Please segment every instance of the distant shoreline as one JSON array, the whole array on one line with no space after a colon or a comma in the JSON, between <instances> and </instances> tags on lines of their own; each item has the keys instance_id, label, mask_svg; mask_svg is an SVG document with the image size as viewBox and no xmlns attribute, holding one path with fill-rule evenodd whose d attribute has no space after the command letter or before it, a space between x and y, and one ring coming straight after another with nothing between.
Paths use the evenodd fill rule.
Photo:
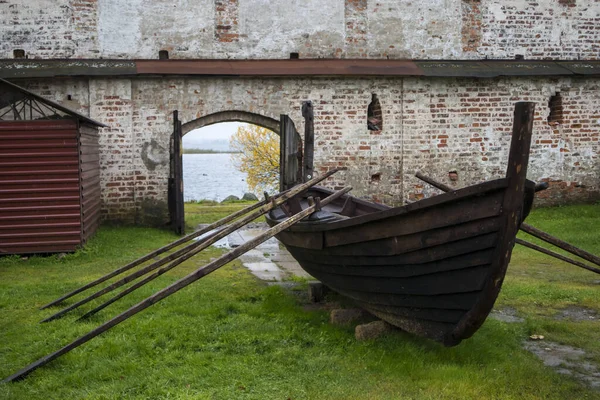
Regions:
<instances>
[{"instance_id":1,"label":"distant shoreline","mask_svg":"<svg viewBox=\"0 0 600 400\"><path fill-rule=\"evenodd\" d=\"M193 148L185 149L185 147L182 151L183 154L235 154L240 152L238 152L227 150L228 151L223 151L208 149L201 149Z\"/></svg>"}]
</instances>

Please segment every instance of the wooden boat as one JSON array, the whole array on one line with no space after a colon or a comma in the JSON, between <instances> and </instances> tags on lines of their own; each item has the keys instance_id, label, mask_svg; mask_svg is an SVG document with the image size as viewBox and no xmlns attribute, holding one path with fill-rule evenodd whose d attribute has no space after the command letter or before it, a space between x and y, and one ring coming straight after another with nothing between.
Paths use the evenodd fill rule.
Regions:
<instances>
[{"instance_id":1,"label":"wooden boat","mask_svg":"<svg viewBox=\"0 0 600 400\"><path fill-rule=\"evenodd\" d=\"M306 271L332 289L353 300L365 310L406 331L438 341L448 346L454 346L470 336L480 327L491 310L499 292L509 262L517 231L531 209L535 184L525 179L531 136L533 104L519 103L515 112L515 121L506 177L457 190L400 207L392 208L346 195L276 236ZM266 219L272 225L304 208L315 198L327 198L332 192L324 188L316 187L271 212Z\"/></svg>"}]
</instances>

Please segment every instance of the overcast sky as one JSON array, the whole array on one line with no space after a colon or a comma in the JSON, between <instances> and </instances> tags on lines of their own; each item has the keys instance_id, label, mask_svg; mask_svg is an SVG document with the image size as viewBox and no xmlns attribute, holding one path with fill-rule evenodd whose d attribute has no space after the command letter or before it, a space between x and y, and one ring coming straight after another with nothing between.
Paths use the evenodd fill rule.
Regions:
<instances>
[{"instance_id":1,"label":"overcast sky","mask_svg":"<svg viewBox=\"0 0 600 400\"><path fill-rule=\"evenodd\" d=\"M231 135L237 131L238 127L249 124L237 122L225 122L208 126L198 129L192 131L183 136L183 148L194 148L218 150L220 151L227 150L227 148Z\"/></svg>"}]
</instances>

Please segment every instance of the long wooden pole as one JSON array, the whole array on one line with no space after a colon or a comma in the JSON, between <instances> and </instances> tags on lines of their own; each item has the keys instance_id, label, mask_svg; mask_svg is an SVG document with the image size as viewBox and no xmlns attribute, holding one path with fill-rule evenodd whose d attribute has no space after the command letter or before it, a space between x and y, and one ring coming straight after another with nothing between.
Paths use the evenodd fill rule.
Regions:
<instances>
[{"instance_id":1,"label":"long wooden pole","mask_svg":"<svg viewBox=\"0 0 600 400\"><path fill-rule=\"evenodd\" d=\"M570 253L580 257L592 263L600 266L600 257L578 248L545 232L538 229L530 225L523 223L521 226L521 230L538 238L546 242L556 246Z\"/></svg>"},{"instance_id":2,"label":"long wooden pole","mask_svg":"<svg viewBox=\"0 0 600 400\"><path fill-rule=\"evenodd\" d=\"M4 383L20 380L36 369L67 353L147 308L173 294L231 261L308 216L317 210L317 206L313 205L273 227L264 233L227 253L221 257L198 269L181 279L156 293L103 324L60 349L38 360L3 380ZM346 188L330 195L321 202L323 206L347 193L352 188Z\"/></svg>"},{"instance_id":3,"label":"long wooden pole","mask_svg":"<svg viewBox=\"0 0 600 400\"><path fill-rule=\"evenodd\" d=\"M68 293L57 299L39 308L44 309L56 305L73 296L106 281L111 278L129 270L153 258L178 246L215 229L255 209L267 204L267 200L263 200L227 216L224 218L179 239L129 263L93 281L88 283L73 291Z\"/></svg>"},{"instance_id":4,"label":"long wooden pole","mask_svg":"<svg viewBox=\"0 0 600 400\"><path fill-rule=\"evenodd\" d=\"M305 126L304 144L303 161L303 173L302 182L312 178L314 173L313 163L314 153L314 113L312 101L305 101L302 105L302 114L304 118Z\"/></svg>"},{"instance_id":5,"label":"long wooden pole","mask_svg":"<svg viewBox=\"0 0 600 400\"><path fill-rule=\"evenodd\" d=\"M217 241L243 226L259 217L261 215L254 215L260 213L262 209L240 220L219 232L209 239L205 241L199 246L187 252L180 257L174 260L166 266L159 269L146 277L90 311L78 319L82 320L91 316L132 292L143 286L153 280L199 253ZM273 201L269 206L265 207L265 213L270 209L279 205L286 200L282 200L280 201Z\"/></svg>"},{"instance_id":6,"label":"long wooden pole","mask_svg":"<svg viewBox=\"0 0 600 400\"><path fill-rule=\"evenodd\" d=\"M279 194L278 198L272 197L268 203L263 205L256 211L249 214L223 229L216 232L200 241L191 244L177 251L162 259L148 265L135 272L130 274L106 287L42 320L41 322L44 323L60 318L69 312L87 303L132 281L161 266L182 256L195 249L200 249L193 254L195 254L213 244L217 241L283 203L298 194L313 186L339 170L335 169L328 172L301 185L299 185L285 192Z\"/></svg>"},{"instance_id":7,"label":"long wooden pole","mask_svg":"<svg viewBox=\"0 0 600 400\"><path fill-rule=\"evenodd\" d=\"M215 229L236 219L240 216L252 211L268 203L270 200L263 200L227 216L203 228L185 236L146 255L135 260L122 267L118 268L111 272L73 291L68 293L53 301L39 308L44 309L56 305L69 298L84 291L108 280L113 277L129 270L153 258L178 246ZM321 180L340 170L336 169L327 172L324 176L319 178ZM272 196L276 198L287 192L285 191Z\"/></svg>"},{"instance_id":8,"label":"long wooden pole","mask_svg":"<svg viewBox=\"0 0 600 400\"><path fill-rule=\"evenodd\" d=\"M529 248L551 256L558 259L585 269L595 273L600 274L600 269L595 268L573 259L567 257L560 254L544 248L540 246L530 242L517 238L516 243Z\"/></svg>"},{"instance_id":9,"label":"long wooden pole","mask_svg":"<svg viewBox=\"0 0 600 400\"><path fill-rule=\"evenodd\" d=\"M418 171L415 175L416 177L425 182L436 188L445 192L450 192L456 189L454 189L425 175Z\"/></svg>"},{"instance_id":10,"label":"long wooden pole","mask_svg":"<svg viewBox=\"0 0 600 400\"><path fill-rule=\"evenodd\" d=\"M163 258L144 267L103 288L80 300L64 308L52 315L40 321L42 323L49 322L61 318L69 312L74 310L87 303L128 283L165 264L180 257L190 251L194 248L218 236L217 241L228 234L218 235L224 231L220 230L204 238L196 243L192 243Z\"/></svg>"},{"instance_id":11,"label":"long wooden pole","mask_svg":"<svg viewBox=\"0 0 600 400\"><path fill-rule=\"evenodd\" d=\"M521 230L571 253L583 258L589 261L599 265L600 258L548 234L528 224L522 223L520 229ZM600 273L600 269L595 268L573 259L564 256L522 239L517 238L516 243L566 262L593 272ZM419 172L417 172L416 177L437 188L445 192L453 191L454 189Z\"/></svg>"}]
</instances>

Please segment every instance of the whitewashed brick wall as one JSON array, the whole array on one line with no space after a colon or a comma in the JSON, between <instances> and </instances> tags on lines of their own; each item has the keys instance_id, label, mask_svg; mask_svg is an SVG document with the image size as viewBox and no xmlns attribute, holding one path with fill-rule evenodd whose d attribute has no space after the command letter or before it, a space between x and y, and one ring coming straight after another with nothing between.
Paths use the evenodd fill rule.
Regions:
<instances>
[{"instance_id":1,"label":"whitewashed brick wall","mask_svg":"<svg viewBox=\"0 0 600 400\"><path fill-rule=\"evenodd\" d=\"M168 50L172 58L288 58L291 52L298 52L301 58L384 58L443 59L514 58L518 53L529 59L600 59L600 0L425 0L415 1L379 0L307 0L299 1L231 0L1 0L0 5L0 58L13 58L13 49L24 49L30 58L157 58L159 50Z\"/></svg>"},{"instance_id":2,"label":"whitewashed brick wall","mask_svg":"<svg viewBox=\"0 0 600 400\"><path fill-rule=\"evenodd\" d=\"M422 171L448 184L459 187L503 176L508 155L513 109L515 101L535 101L537 106L528 179L550 181L551 189L538 195L540 203L553 204L574 201L589 201L600 198L600 164L598 159L600 136L600 80L579 78L509 78L476 80L445 78L299 79L226 79L214 78L148 79L83 79L23 81L19 83L56 101L64 101L71 94L71 107L109 125L100 134L103 213L105 218L130 222L160 224L166 220L169 137L172 131L172 111L178 109L183 123L217 112L229 110L247 111L277 119L281 113L288 113L302 133L301 103L305 100L313 100L315 116L315 165L318 172L339 166L349 168L327 181L329 187L353 186L355 195L396 205L433 195L436 191L414 178L416 171ZM373 92L379 96L385 127L379 132L367 130L367 108ZM549 98L558 91L562 95L564 120L559 126L547 123ZM452 171L458 172L458 180L450 182L448 174Z\"/></svg>"}]
</instances>

